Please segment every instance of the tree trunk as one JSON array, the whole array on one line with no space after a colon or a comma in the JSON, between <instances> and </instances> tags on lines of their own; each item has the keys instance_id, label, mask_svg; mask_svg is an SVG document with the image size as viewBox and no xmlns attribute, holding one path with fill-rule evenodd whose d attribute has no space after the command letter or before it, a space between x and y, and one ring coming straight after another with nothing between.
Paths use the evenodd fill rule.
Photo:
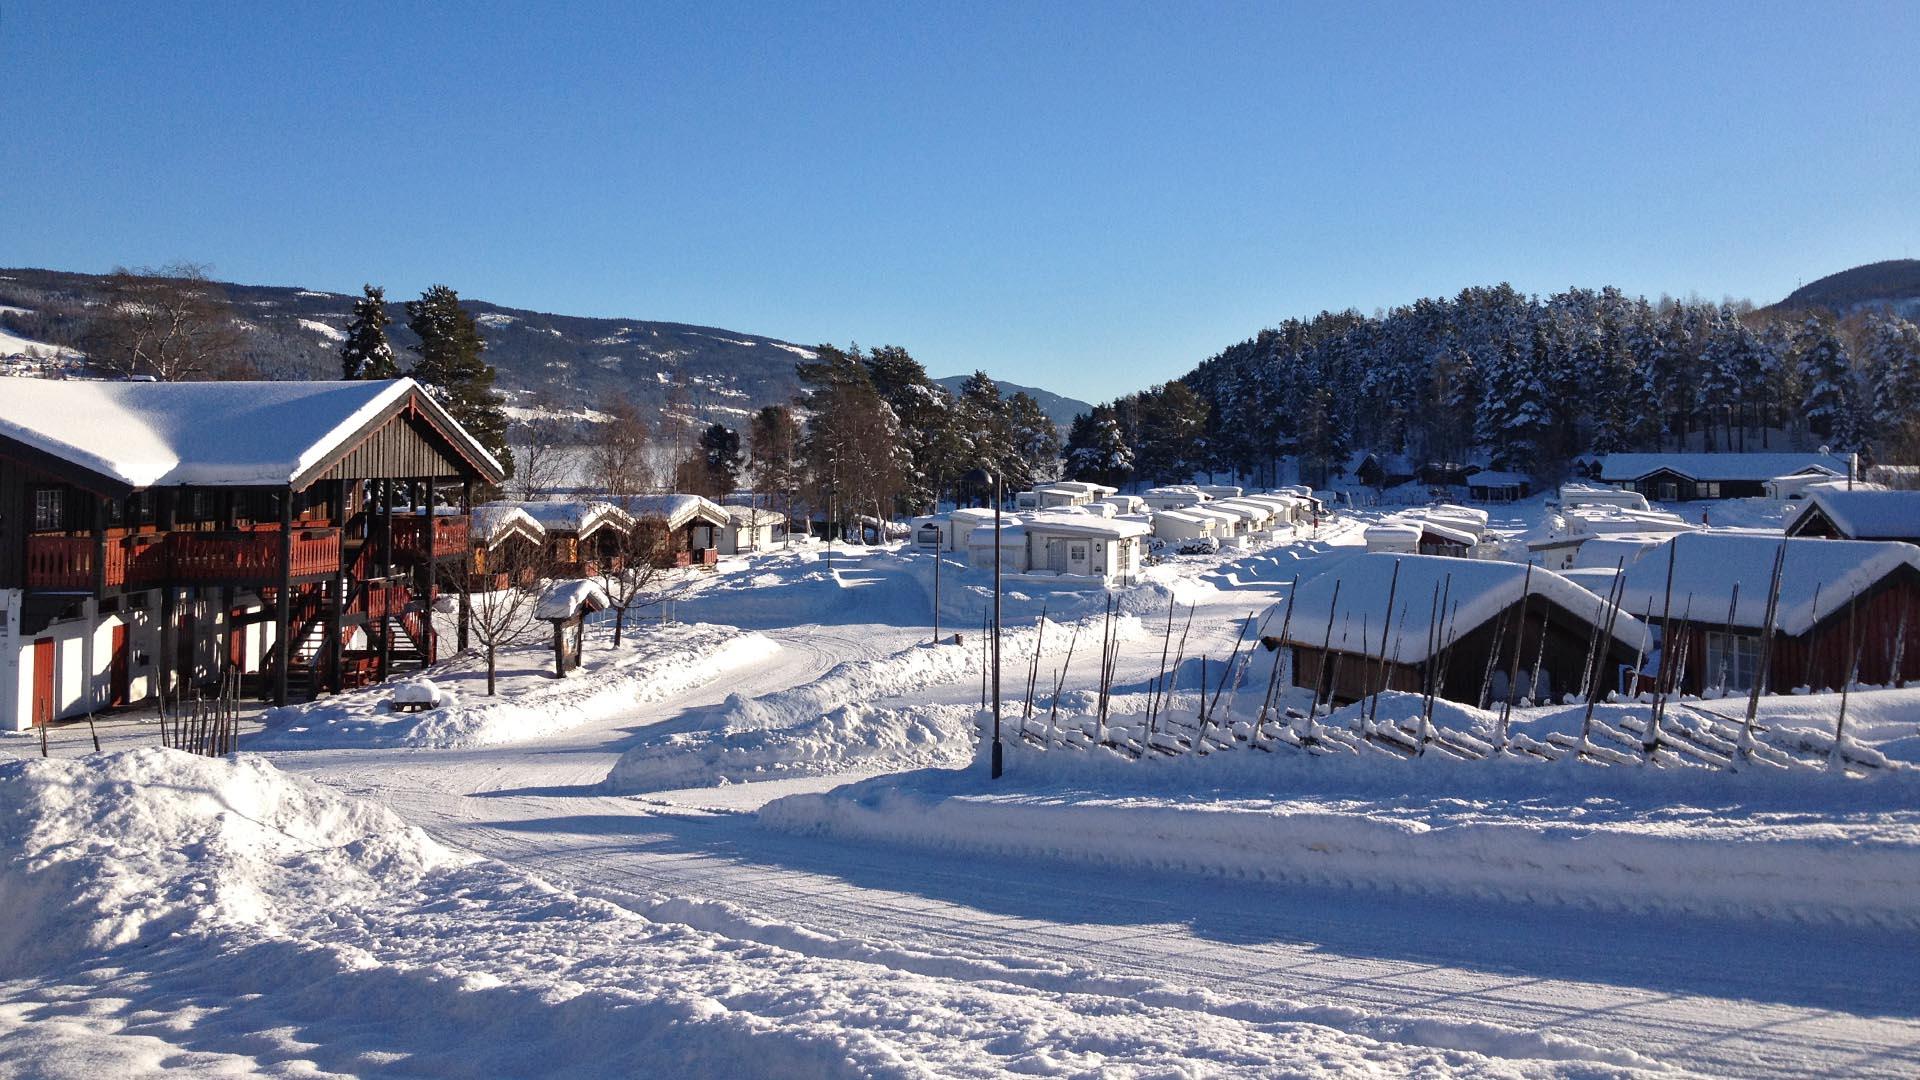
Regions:
<instances>
[{"instance_id":1,"label":"tree trunk","mask_svg":"<svg viewBox=\"0 0 1920 1080\"><path fill-rule=\"evenodd\" d=\"M617 649L621 644L627 607L624 599L616 609L615 629L612 644Z\"/></svg>"},{"instance_id":2,"label":"tree trunk","mask_svg":"<svg viewBox=\"0 0 1920 1080\"><path fill-rule=\"evenodd\" d=\"M494 645L488 643L487 650L487 696L496 696L496 650Z\"/></svg>"}]
</instances>

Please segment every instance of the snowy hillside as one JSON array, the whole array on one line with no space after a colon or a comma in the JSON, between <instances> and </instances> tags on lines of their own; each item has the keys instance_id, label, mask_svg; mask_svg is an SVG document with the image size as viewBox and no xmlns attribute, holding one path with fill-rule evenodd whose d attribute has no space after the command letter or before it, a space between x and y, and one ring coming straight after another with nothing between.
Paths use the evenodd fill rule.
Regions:
<instances>
[{"instance_id":1,"label":"snowy hillside","mask_svg":"<svg viewBox=\"0 0 1920 1080\"><path fill-rule=\"evenodd\" d=\"M1778 306L1785 309L1827 308L1842 316L1861 311L1889 309L1906 318L1920 317L1920 259L1896 259L1862 265L1822 277L1795 290Z\"/></svg>"}]
</instances>

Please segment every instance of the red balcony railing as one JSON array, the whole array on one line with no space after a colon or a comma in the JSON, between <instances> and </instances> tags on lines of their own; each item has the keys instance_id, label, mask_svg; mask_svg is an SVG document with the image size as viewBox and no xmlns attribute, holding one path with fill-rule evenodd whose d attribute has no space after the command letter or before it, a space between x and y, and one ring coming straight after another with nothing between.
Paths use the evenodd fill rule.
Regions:
<instances>
[{"instance_id":1,"label":"red balcony railing","mask_svg":"<svg viewBox=\"0 0 1920 1080\"><path fill-rule=\"evenodd\" d=\"M105 545L104 575L96 574L97 545L93 537L33 536L27 541L27 584L29 588L92 591L98 582L108 588L159 586L168 583L271 583L281 578L281 533L275 529L249 532L145 534L111 538ZM339 572L341 553L340 529L295 529L291 544L291 571L294 578L327 576Z\"/></svg>"},{"instance_id":2,"label":"red balcony railing","mask_svg":"<svg viewBox=\"0 0 1920 1080\"><path fill-rule=\"evenodd\" d=\"M30 588L93 591L98 580L97 565L98 550L96 540L91 537L34 536L27 539L26 582ZM106 586L116 587L124 583L125 567L125 552L116 542L107 545Z\"/></svg>"},{"instance_id":3,"label":"red balcony railing","mask_svg":"<svg viewBox=\"0 0 1920 1080\"><path fill-rule=\"evenodd\" d=\"M411 515L393 517L393 544L396 557L409 558L445 557L460 554L469 548L470 526L468 517L463 515L439 515L429 518Z\"/></svg>"}]
</instances>

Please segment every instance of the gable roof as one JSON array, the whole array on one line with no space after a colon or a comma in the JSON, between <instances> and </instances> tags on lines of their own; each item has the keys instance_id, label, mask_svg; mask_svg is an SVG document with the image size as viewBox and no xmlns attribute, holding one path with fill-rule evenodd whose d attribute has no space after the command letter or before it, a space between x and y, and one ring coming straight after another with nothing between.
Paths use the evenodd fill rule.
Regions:
<instances>
[{"instance_id":1,"label":"gable roof","mask_svg":"<svg viewBox=\"0 0 1920 1080\"><path fill-rule=\"evenodd\" d=\"M1679 618L1691 594L1694 619L1749 629L1763 628L1774 557L1784 541L1786 552L1776 618L1776 629L1789 636L1801 635L1844 606L1846 602L1904 565L1920 571L1920 547L1904 543L1781 537L1727 532L1681 533L1628 565L1622 607L1639 615L1657 617L1664 611L1669 562L1673 561L1673 618ZM1731 621L1726 617L1736 583L1740 590Z\"/></svg>"},{"instance_id":2,"label":"gable roof","mask_svg":"<svg viewBox=\"0 0 1920 1080\"><path fill-rule=\"evenodd\" d=\"M1807 505L1786 528L1787 535L1794 535L1817 509L1850 539L1908 539L1920 536L1920 491L1897 491L1816 489L1809 492Z\"/></svg>"},{"instance_id":3,"label":"gable roof","mask_svg":"<svg viewBox=\"0 0 1920 1080\"><path fill-rule=\"evenodd\" d=\"M1442 648L1448 634L1455 641L1520 601L1524 582L1527 596L1540 597L1594 624L1605 620L1606 599L1551 571L1507 562L1376 552L1322 556L1318 572L1297 585L1286 641L1318 648L1332 626L1332 649L1379 656L1382 621L1391 618L1386 650L1389 660L1407 665L1428 660L1430 637ZM1616 622L1614 637L1630 648L1638 648L1648 640L1645 625L1623 611ZM1276 635L1285 618L1286 600L1273 605L1263 623ZM1435 596L1446 595L1448 610L1435 618ZM1395 612L1387 613L1388 593L1394 594ZM1333 607L1335 584L1339 586L1337 610ZM1394 583L1394 565L1399 565L1398 585ZM1363 615L1368 638L1362 640ZM1439 633L1428 633L1437 620Z\"/></svg>"},{"instance_id":4,"label":"gable roof","mask_svg":"<svg viewBox=\"0 0 1920 1080\"><path fill-rule=\"evenodd\" d=\"M1845 456L1813 453L1620 453L1601 457L1600 479L1609 482L1631 482L1664 470L1698 481L1742 481L1761 482L1778 477L1814 470L1825 471L1838 476L1846 476L1850 461Z\"/></svg>"},{"instance_id":5,"label":"gable roof","mask_svg":"<svg viewBox=\"0 0 1920 1080\"><path fill-rule=\"evenodd\" d=\"M131 489L159 486L295 486L353 447L358 435L412 402L486 480L504 480L502 466L413 380L184 382L107 381L6 378L0 388L0 435L106 481L109 487Z\"/></svg>"},{"instance_id":6,"label":"gable roof","mask_svg":"<svg viewBox=\"0 0 1920 1080\"><path fill-rule=\"evenodd\" d=\"M545 542L545 529L519 505L497 504L476 505L471 512L471 536L476 543L492 548L516 532L537 543Z\"/></svg>"},{"instance_id":7,"label":"gable roof","mask_svg":"<svg viewBox=\"0 0 1920 1080\"><path fill-rule=\"evenodd\" d=\"M1058 514L1048 511L1041 511L1026 516L1026 528L1029 533L1065 535L1117 540L1148 535L1152 530L1146 523L1120 518L1107 518L1084 514Z\"/></svg>"},{"instance_id":8,"label":"gable roof","mask_svg":"<svg viewBox=\"0 0 1920 1080\"><path fill-rule=\"evenodd\" d=\"M548 502L498 502L488 505L502 512L516 508L529 516L546 532L586 536L603 527L613 527L624 533L632 529L635 520L619 507L604 501L577 500Z\"/></svg>"},{"instance_id":9,"label":"gable roof","mask_svg":"<svg viewBox=\"0 0 1920 1080\"><path fill-rule=\"evenodd\" d=\"M725 509L705 498L697 495L677 493L637 496L625 500L634 520L664 521L668 529L677 529L697 519L716 525L725 526L732 521Z\"/></svg>"}]
</instances>

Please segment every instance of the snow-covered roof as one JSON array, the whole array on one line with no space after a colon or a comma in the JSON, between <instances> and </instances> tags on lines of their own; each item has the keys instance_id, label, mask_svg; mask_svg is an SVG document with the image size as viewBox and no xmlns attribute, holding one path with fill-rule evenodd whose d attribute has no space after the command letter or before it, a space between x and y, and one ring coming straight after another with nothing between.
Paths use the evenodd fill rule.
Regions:
<instances>
[{"instance_id":1,"label":"snow-covered roof","mask_svg":"<svg viewBox=\"0 0 1920 1080\"><path fill-rule=\"evenodd\" d=\"M635 520L664 521L668 529L678 529L697 518L716 525L726 525L730 520L726 510L703 497L691 494L676 493L668 494L637 496L624 500Z\"/></svg>"},{"instance_id":2,"label":"snow-covered roof","mask_svg":"<svg viewBox=\"0 0 1920 1080\"><path fill-rule=\"evenodd\" d=\"M611 604L604 590L591 579L554 582L547 586L539 598L534 614L537 619L568 619L583 609L590 611L606 610Z\"/></svg>"},{"instance_id":3,"label":"snow-covered roof","mask_svg":"<svg viewBox=\"0 0 1920 1080\"><path fill-rule=\"evenodd\" d=\"M1109 519L1087 514L1072 515L1056 514L1050 511L1042 511L1026 516L1026 528L1029 533L1078 536L1116 540L1144 536L1151 532L1150 527L1138 522L1119 518Z\"/></svg>"},{"instance_id":4,"label":"snow-covered roof","mask_svg":"<svg viewBox=\"0 0 1920 1080\"><path fill-rule=\"evenodd\" d=\"M1012 515L1003 515L999 531L1002 547L1022 542L1026 532L1025 520L1021 517ZM994 543L995 529L990 518L983 524L977 524L968 532L967 539L968 546L980 546L991 547Z\"/></svg>"},{"instance_id":5,"label":"snow-covered roof","mask_svg":"<svg viewBox=\"0 0 1920 1080\"><path fill-rule=\"evenodd\" d=\"M1168 527L1163 531L1204 536L1209 535L1221 527L1220 519L1209 515L1202 515L1189 510L1159 510L1150 515L1156 532L1162 531L1163 525Z\"/></svg>"},{"instance_id":6,"label":"snow-covered roof","mask_svg":"<svg viewBox=\"0 0 1920 1080\"><path fill-rule=\"evenodd\" d=\"M498 463L411 379L390 380L178 382L58 380L6 377L0 388L0 434L132 488L171 485L224 486L274 486L294 483L348 449L349 440L370 422L411 395L458 447L496 482L505 476Z\"/></svg>"},{"instance_id":7,"label":"snow-covered roof","mask_svg":"<svg viewBox=\"0 0 1920 1080\"><path fill-rule=\"evenodd\" d=\"M1920 491L1840 490L1822 488L1809 492L1808 505L1787 528L1788 533L1796 532L1803 520L1819 509L1841 531L1853 539L1905 539L1920 537Z\"/></svg>"},{"instance_id":8,"label":"snow-covered roof","mask_svg":"<svg viewBox=\"0 0 1920 1080\"><path fill-rule=\"evenodd\" d=\"M1840 476L1846 475L1849 464L1847 457L1829 454L1768 452L1764 453L1626 453L1605 455L1601 460L1600 479L1610 482L1634 481L1664 469L1700 481L1746 481L1761 482L1777 477L1819 469Z\"/></svg>"},{"instance_id":9,"label":"snow-covered roof","mask_svg":"<svg viewBox=\"0 0 1920 1080\"><path fill-rule=\"evenodd\" d=\"M1369 543L1392 541L1417 542L1422 534L1422 524L1410 521L1386 520L1366 527L1363 531L1363 538Z\"/></svg>"},{"instance_id":10,"label":"snow-covered roof","mask_svg":"<svg viewBox=\"0 0 1920 1080\"><path fill-rule=\"evenodd\" d=\"M1125 514L1138 513L1145 506L1144 501L1139 496L1129 495L1111 494L1098 501L1114 507L1118 513Z\"/></svg>"},{"instance_id":11,"label":"snow-covered roof","mask_svg":"<svg viewBox=\"0 0 1920 1080\"><path fill-rule=\"evenodd\" d=\"M1057 481L1038 485L1033 489L1037 492L1056 492L1095 497L1101 497L1116 493L1116 488L1089 482L1077 481Z\"/></svg>"},{"instance_id":12,"label":"snow-covered roof","mask_svg":"<svg viewBox=\"0 0 1920 1080\"><path fill-rule=\"evenodd\" d=\"M586 536L606 525L624 532L632 530L634 519L618 507L605 501L573 500L548 502L499 502L492 505L504 508L517 508L529 515L547 532Z\"/></svg>"},{"instance_id":13,"label":"snow-covered roof","mask_svg":"<svg viewBox=\"0 0 1920 1080\"><path fill-rule=\"evenodd\" d=\"M1900 542L1813 539L1724 532L1700 532L1676 536L1627 567L1623 607L1636 613L1658 617L1665 608L1669 558L1673 558L1673 616L1678 619L1691 595L1694 619L1751 629L1763 628L1774 557L1784 541L1786 549L1776 621L1777 630L1790 636L1801 634L1843 607L1847 601L1904 565L1920 571L1920 547ZM1736 583L1739 588L1737 607L1729 621L1728 609Z\"/></svg>"},{"instance_id":14,"label":"snow-covered roof","mask_svg":"<svg viewBox=\"0 0 1920 1080\"><path fill-rule=\"evenodd\" d=\"M753 527L778 524L784 518L779 512L765 508L736 505L730 505L723 508L735 526Z\"/></svg>"},{"instance_id":15,"label":"snow-covered roof","mask_svg":"<svg viewBox=\"0 0 1920 1080\"><path fill-rule=\"evenodd\" d=\"M537 542L545 538L545 529L529 514L517 505L494 503L474 507L471 512L471 535L474 541L489 547L494 546L507 536L518 531Z\"/></svg>"},{"instance_id":16,"label":"snow-covered roof","mask_svg":"<svg viewBox=\"0 0 1920 1080\"><path fill-rule=\"evenodd\" d=\"M946 515L956 523L963 523L991 522L994 517L995 511L989 507L970 507L966 508L957 508Z\"/></svg>"},{"instance_id":17,"label":"snow-covered roof","mask_svg":"<svg viewBox=\"0 0 1920 1080\"><path fill-rule=\"evenodd\" d=\"M1530 485L1531 477L1525 474L1496 470L1484 470L1468 475L1467 482L1468 486L1497 487L1520 487Z\"/></svg>"},{"instance_id":18,"label":"snow-covered roof","mask_svg":"<svg viewBox=\"0 0 1920 1080\"><path fill-rule=\"evenodd\" d=\"M1479 544L1480 536L1457 521L1434 517L1431 517L1419 523L1419 528L1423 536L1432 536L1451 543L1471 547Z\"/></svg>"},{"instance_id":19,"label":"snow-covered roof","mask_svg":"<svg viewBox=\"0 0 1920 1080\"><path fill-rule=\"evenodd\" d=\"M1207 504L1208 509L1221 510L1236 513L1251 522L1267 522L1278 512L1274 506L1247 497L1232 497Z\"/></svg>"},{"instance_id":20,"label":"snow-covered roof","mask_svg":"<svg viewBox=\"0 0 1920 1080\"><path fill-rule=\"evenodd\" d=\"M1540 597L1594 624L1605 620L1607 604L1603 598L1547 569L1497 561L1467 560L1438 556L1370 552L1327 556L1319 560L1325 567L1296 587L1286 640L1318 648L1332 627L1332 649L1380 656L1382 623L1388 620L1387 602L1390 591L1395 598L1386 650L1389 659L1401 663L1418 663L1428 659L1430 638L1459 639L1520 600L1524 581L1527 595ZM1633 649L1645 644L1647 630L1642 623L1623 612L1616 621L1615 637ZM1284 599L1264 616L1265 633L1278 635L1287 611ZM1440 613L1438 633L1429 634L1437 595L1445 594L1447 611ZM1338 609L1333 607L1336 582L1338 586ZM1367 639L1361 637L1364 614ZM1399 568L1397 585L1394 580L1396 562Z\"/></svg>"},{"instance_id":21,"label":"snow-covered roof","mask_svg":"<svg viewBox=\"0 0 1920 1080\"><path fill-rule=\"evenodd\" d=\"M1639 535L1697 531L1699 526L1667 511L1634 509L1606 504L1585 504L1567 507L1561 513L1567 532L1582 535L1607 535L1625 533Z\"/></svg>"}]
</instances>

